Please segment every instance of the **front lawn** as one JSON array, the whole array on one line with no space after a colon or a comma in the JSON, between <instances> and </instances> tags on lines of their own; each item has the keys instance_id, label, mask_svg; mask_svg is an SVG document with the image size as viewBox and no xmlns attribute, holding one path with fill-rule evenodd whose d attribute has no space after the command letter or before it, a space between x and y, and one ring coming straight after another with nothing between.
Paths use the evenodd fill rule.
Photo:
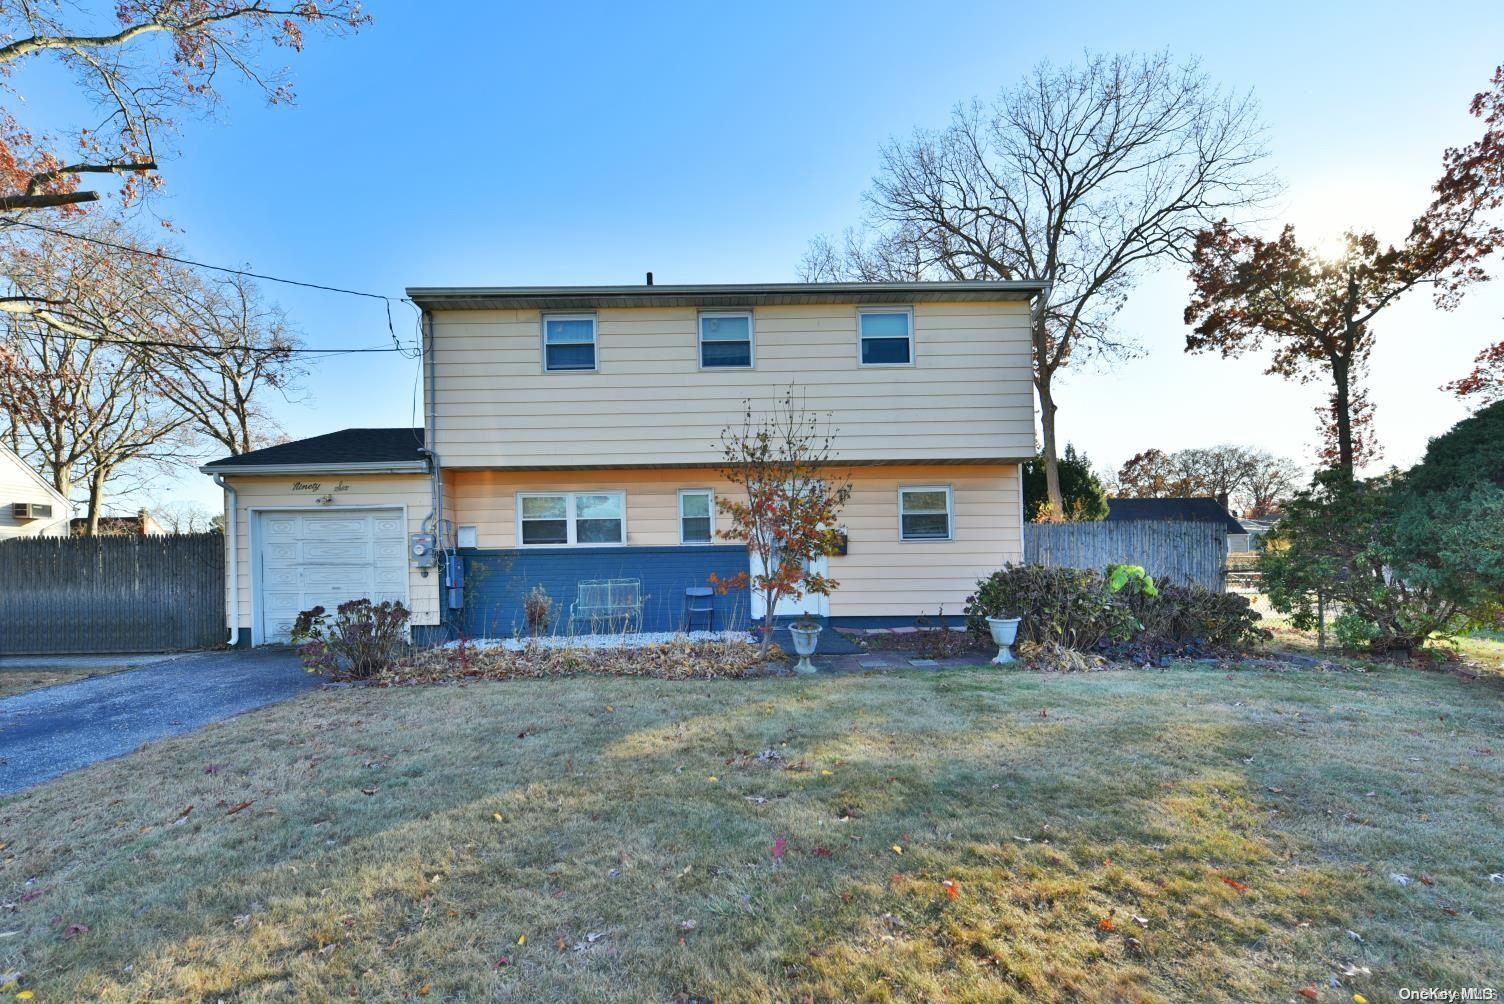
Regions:
<instances>
[{"instance_id":1,"label":"front lawn","mask_svg":"<svg viewBox=\"0 0 1504 1004\"><path fill-rule=\"evenodd\" d=\"M883 1000L1307 1000L1396 1000L1400 987L1504 985L1504 874L1504 719L1504 691L1494 683L1394 668L1323 673L1203 667L1066 676L980 670L752 681L530 680L448 687L323 691L97 766L0 803L0 973L18 970L37 1001L99 999L642 1001Z\"/></svg>"}]
</instances>

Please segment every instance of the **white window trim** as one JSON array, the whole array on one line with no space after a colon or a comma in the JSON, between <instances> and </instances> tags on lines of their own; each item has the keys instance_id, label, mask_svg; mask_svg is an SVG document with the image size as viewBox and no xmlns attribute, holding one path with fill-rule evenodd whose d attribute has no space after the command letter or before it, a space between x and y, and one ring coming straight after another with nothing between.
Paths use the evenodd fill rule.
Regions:
<instances>
[{"instance_id":1,"label":"white window trim","mask_svg":"<svg viewBox=\"0 0 1504 1004\"><path fill-rule=\"evenodd\" d=\"M696 320L696 337L697 365L699 370L712 372L723 371L741 371L756 369L756 350L755 313L752 309L740 310L715 310L699 311ZM746 317L748 321L749 363L745 366L705 366L703 362L703 319L717 317Z\"/></svg>"},{"instance_id":2,"label":"white window trim","mask_svg":"<svg viewBox=\"0 0 1504 1004\"><path fill-rule=\"evenodd\" d=\"M868 368L898 368L915 366L916 354L915 325L914 311L912 306L879 306L858 308L857 329L857 354L859 367ZM908 319L907 330L908 352L908 361L903 363L868 363L863 360L862 346L864 339L862 334L861 319L864 314L894 314L896 313L906 314Z\"/></svg>"},{"instance_id":3,"label":"white window trim","mask_svg":"<svg viewBox=\"0 0 1504 1004\"><path fill-rule=\"evenodd\" d=\"M540 360L542 371L546 373L585 373L600 372L598 315L591 312L545 312L540 314L539 336L540 340ZM593 351L593 365L589 369L577 368L565 368L553 369L549 367L548 360L547 324L551 320L589 320L591 324L591 344Z\"/></svg>"},{"instance_id":4,"label":"white window trim","mask_svg":"<svg viewBox=\"0 0 1504 1004\"><path fill-rule=\"evenodd\" d=\"M626 546L628 538L626 493L622 491L581 489L562 491L529 491L516 493L515 502L516 546L520 548L594 548ZM600 495L616 497L620 500L621 518L621 540L616 542L581 543L576 540L576 497L581 495ZM565 520L566 524L566 543L525 544L523 537L523 499L531 497L555 498L562 497L566 500Z\"/></svg>"},{"instance_id":5,"label":"white window trim","mask_svg":"<svg viewBox=\"0 0 1504 1004\"><path fill-rule=\"evenodd\" d=\"M954 503L952 486L948 484L900 485L898 489L898 522L899 538L901 542L918 544L951 541L955 539L955 526ZM903 526L904 506L904 493L917 491L944 492L946 502L947 534L943 537L905 537Z\"/></svg>"},{"instance_id":6,"label":"white window trim","mask_svg":"<svg viewBox=\"0 0 1504 1004\"><path fill-rule=\"evenodd\" d=\"M679 541L682 546L707 546L716 542L716 507L715 492L710 489L693 488L678 490L678 517ZM708 495L709 539L704 541L688 541L684 539L684 532L683 523L685 518L683 510L683 501L686 495Z\"/></svg>"}]
</instances>

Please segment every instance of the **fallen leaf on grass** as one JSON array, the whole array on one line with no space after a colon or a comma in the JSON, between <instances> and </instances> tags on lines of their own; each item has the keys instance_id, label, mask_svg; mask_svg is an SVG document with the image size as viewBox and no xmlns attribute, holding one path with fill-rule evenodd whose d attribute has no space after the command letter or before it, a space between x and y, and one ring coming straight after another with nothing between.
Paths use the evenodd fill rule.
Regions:
<instances>
[{"instance_id":1,"label":"fallen leaf on grass","mask_svg":"<svg viewBox=\"0 0 1504 1004\"><path fill-rule=\"evenodd\" d=\"M1240 893L1247 893L1251 888L1245 884L1238 881L1227 876L1219 876L1222 882Z\"/></svg>"},{"instance_id":2,"label":"fallen leaf on grass","mask_svg":"<svg viewBox=\"0 0 1504 1004\"><path fill-rule=\"evenodd\" d=\"M31 1000L34 996L34 992L30 990L24 990L16 993L16 1000Z\"/></svg>"},{"instance_id":3,"label":"fallen leaf on grass","mask_svg":"<svg viewBox=\"0 0 1504 1004\"><path fill-rule=\"evenodd\" d=\"M556 946L557 951L561 953L565 952L567 950L568 946L566 939L561 936L557 939Z\"/></svg>"},{"instance_id":4,"label":"fallen leaf on grass","mask_svg":"<svg viewBox=\"0 0 1504 1004\"><path fill-rule=\"evenodd\" d=\"M254 800L248 800L237 804L231 808L226 812L226 816L232 816L250 807L254 802Z\"/></svg>"},{"instance_id":5,"label":"fallen leaf on grass","mask_svg":"<svg viewBox=\"0 0 1504 1004\"><path fill-rule=\"evenodd\" d=\"M501 823L505 822L505 818L500 812L496 812L492 814L495 822Z\"/></svg>"},{"instance_id":6,"label":"fallen leaf on grass","mask_svg":"<svg viewBox=\"0 0 1504 1004\"><path fill-rule=\"evenodd\" d=\"M417 991L418 996L426 996L430 993L431 986L430 984L423 984Z\"/></svg>"},{"instance_id":7,"label":"fallen leaf on grass","mask_svg":"<svg viewBox=\"0 0 1504 1004\"><path fill-rule=\"evenodd\" d=\"M771 848L771 855L775 860L782 859L785 855L787 847L787 840L785 836L779 835L775 840Z\"/></svg>"},{"instance_id":8,"label":"fallen leaf on grass","mask_svg":"<svg viewBox=\"0 0 1504 1004\"><path fill-rule=\"evenodd\" d=\"M184 823L193 810L194 806L190 803L175 819L173 825L178 825Z\"/></svg>"},{"instance_id":9,"label":"fallen leaf on grass","mask_svg":"<svg viewBox=\"0 0 1504 1004\"><path fill-rule=\"evenodd\" d=\"M1097 925L1098 929L1104 931L1111 931L1115 930L1115 924L1111 916L1100 919Z\"/></svg>"},{"instance_id":10,"label":"fallen leaf on grass","mask_svg":"<svg viewBox=\"0 0 1504 1004\"><path fill-rule=\"evenodd\" d=\"M823 846L816 846L812 852L815 856L823 858L828 858L832 857L833 853L830 848Z\"/></svg>"},{"instance_id":11,"label":"fallen leaf on grass","mask_svg":"<svg viewBox=\"0 0 1504 1004\"><path fill-rule=\"evenodd\" d=\"M363 794L367 796L374 796L378 792L379 788L375 787L367 787L361 789Z\"/></svg>"},{"instance_id":12,"label":"fallen leaf on grass","mask_svg":"<svg viewBox=\"0 0 1504 1004\"><path fill-rule=\"evenodd\" d=\"M1427 874L1422 873L1418 878L1421 883L1426 886L1434 886L1435 880Z\"/></svg>"},{"instance_id":13,"label":"fallen leaf on grass","mask_svg":"<svg viewBox=\"0 0 1504 1004\"><path fill-rule=\"evenodd\" d=\"M67 926L63 935L64 940L70 940L87 933L90 929L87 925L75 923Z\"/></svg>"},{"instance_id":14,"label":"fallen leaf on grass","mask_svg":"<svg viewBox=\"0 0 1504 1004\"><path fill-rule=\"evenodd\" d=\"M1319 993L1312 985L1299 990L1298 993L1302 996L1310 1000L1319 1000Z\"/></svg>"},{"instance_id":15,"label":"fallen leaf on grass","mask_svg":"<svg viewBox=\"0 0 1504 1004\"><path fill-rule=\"evenodd\" d=\"M1368 1004L1368 999L1361 994L1355 993L1351 996L1354 1004Z\"/></svg>"},{"instance_id":16,"label":"fallen leaf on grass","mask_svg":"<svg viewBox=\"0 0 1504 1004\"><path fill-rule=\"evenodd\" d=\"M956 883L952 880L947 879L942 882L942 886L946 889L947 898L954 899L959 897L959 888Z\"/></svg>"},{"instance_id":17,"label":"fallen leaf on grass","mask_svg":"<svg viewBox=\"0 0 1504 1004\"><path fill-rule=\"evenodd\" d=\"M1395 872L1390 874L1390 877L1393 882L1401 886L1407 886L1411 881L1410 877L1402 873Z\"/></svg>"},{"instance_id":18,"label":"fallen leaf on grass","mask_svg":"<svg viewBox=\"0 0 1504 1004\"><path fill-rule=\"evenodd\" d=\"M891 850L896 854L901 855L903 854L903 850L902 846L896 844L891 847Z\"/></svg>"},{"instance_id":19,"label":"fallen leaf on grass","mask_svg":"<svg viewBox=\"0 0 1504 1004\"><path fill-rule=\"evenodd\" d=\"M525 945L526 941L526 935L524 934L519 936L516 943L520 946Z\"/></svg>"}]
</instances>

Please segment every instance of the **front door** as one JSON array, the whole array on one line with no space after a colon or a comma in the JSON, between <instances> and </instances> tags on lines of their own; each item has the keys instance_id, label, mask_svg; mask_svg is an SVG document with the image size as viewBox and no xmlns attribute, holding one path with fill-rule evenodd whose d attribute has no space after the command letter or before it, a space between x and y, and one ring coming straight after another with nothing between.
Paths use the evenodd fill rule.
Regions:
<instances>
[{"instance_id":1,"label":"front door","mask_svg":"<svg viewBox=\"0 0 1504 1004\"><path fill-rule=\"evenodd\" d=\"M828 613L828 596L806 593L798 599L784 597L778 601L774 614L776 618L806 615L823 618ZM754 589L751 599L751 610L753 619L763 619L765 603L761 592ZM828 574L828 559L822 555L804 563L807 569L823 576ZM763 565L758 555L750 553L750 571L753 577L761 574Z\"/></svg>"}]
</instances>

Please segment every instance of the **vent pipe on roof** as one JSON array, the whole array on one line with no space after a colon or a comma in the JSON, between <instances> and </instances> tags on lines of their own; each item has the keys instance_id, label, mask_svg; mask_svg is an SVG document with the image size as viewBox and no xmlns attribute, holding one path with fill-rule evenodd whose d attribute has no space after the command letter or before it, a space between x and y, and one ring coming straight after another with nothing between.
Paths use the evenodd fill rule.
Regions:
<instances>
[{"instance_id":1,"label":"vent pipe on roof","mask_svg":"<svg viewBox=\"0 0 1504 1004\"><path fill-rule=\"evenodd\" d=\"M654 286L654 278L653 273L650 271L646 273L646 280L645 284L648 286Z\"/></svg>"}]
</instances>

